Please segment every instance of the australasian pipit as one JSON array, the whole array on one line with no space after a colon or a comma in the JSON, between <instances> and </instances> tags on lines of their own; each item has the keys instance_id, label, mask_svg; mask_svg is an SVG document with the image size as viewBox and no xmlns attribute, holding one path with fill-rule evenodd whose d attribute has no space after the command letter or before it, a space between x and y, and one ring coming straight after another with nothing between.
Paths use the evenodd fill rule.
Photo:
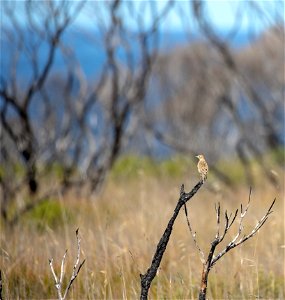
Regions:
<instances>
[{"instance_id":1,"label":"australasian pipit","mask_svg":"<svg viewBox=\"0 0 285 300\"><path fill-rule=\"evenodd\" d=\"M208 165L203 155L201 155L201 154L196 156L199 160L198 164L197 165L198 171L200 175L202 180L203 180L204 183L207 177L208 169Z\"/></svg>"}]
</instances>

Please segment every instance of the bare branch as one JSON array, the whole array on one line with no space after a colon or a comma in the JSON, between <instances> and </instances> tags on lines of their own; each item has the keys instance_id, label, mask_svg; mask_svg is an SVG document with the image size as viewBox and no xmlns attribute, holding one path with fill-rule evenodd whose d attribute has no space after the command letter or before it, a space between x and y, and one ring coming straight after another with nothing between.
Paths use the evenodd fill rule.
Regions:
<instances>
[{"instance_id":1,"label":"bare branch","mask_svg":"<svg viewBox=\"0 0 285 300\"><path fill-rule=\"evenodd\" d=\"M67 254L67 250L66 250L62 260L61 267L60 277L59 281L61 284L63 279L65 268L65 261Z\"/></svg>"},{"instance_id":2,"label":"bare branch","mask_svg":"<svg viewBox=\"0 0 285 300\"><path fill-rule=\"evenodd\" d=\"M77 256L76 261L74 265L72 275L70 279L69 283L65 291L64 295L64 299L65 299L70 288L72 284L76 278L79 273L81 268L85 262L85 258L80 264L78 268L78 265L80 261L80 243L81 241L79 235L79 227L76 231L77 245Z\"/></svg>"},{"instance_id":3,"label":"bare branch","mask_svg":"<svg viewBox=\"0 0 285 300\"><path fill-rule=\"evenodd\" d=\"M220 244L223 240L226 234L234 222L236 218L238 213L238 208L235 212L234 216L233 217L231 221L230 219L232 214L231 213L229 217L227 214L227 212L225 212L225 222L223 235L219 238L219 242Z\"/></svg>"},{"instance_id":4,"label":"bare branch","mask_svg":"<svg viewBox=\"0 0 285 300\"><path fill-rule=\"evenodd\" d=\"M170 236L172 232L173 226L176 219L182 206L184 205L196 194L203 184L203 180L200 180L189 193L184 193L184 185L181 186L180 192L180 196L173 214L158 244L150 266L145 274L140 274L141 280L141 291L140 300L146 300L148 296L148 291L160 265L162 258L167 246Z\"/></svg>"},{"instance_id":5,"label":"bare branch","mask_svg":"<svg viewBox=\"0 0 285 300\"><path fill-rule=\"evenodd\" d=\"M3 287L2 278L2 271L0 268L0 300L3 300L2 291Z\"/></svg>"},{"instance_id":6,"label":"bare branch","mask_svg":"<svg viewBox=\"0 0 285 300\"><path fill-rule=\"evenodd\" d=\"M208 279L209 272L216 263L222 257L228 252L246 241L255 235L258 231L265 223L272 212L272 209L275 203L276 198L272 203L268 209L265 214L257 223L250 233L244 236L238 240L243 230L243 224L244 219L247 214L251 200L251 190L250 188L248 202L244 211L242 205L241 205L239 225L238 228L237 233L234 237L222 251L215 255L216 248L223 240L228 231L233 224L237 217L238 213L238 208L232 218L232 214L228 215L227 210L225 213L225 220L222 237L220 234L220 216L221 212L220 208L220 204L215 205L216 214L217 232L214 239L211 243L211 245L206 262L203 262L203 269L202 274L201 285L199 295L199 299L204 300L206 299L206 295ZM196 240L196 234L197 233L193 234L188 216L185 210L188 226L192 235L195 245L198 250L200 255L203 253L197 245Z\"/></svg>"},{"instance_id":7,"label":"bare branch","mask_svg":"<svg viewBox=\"0 0 285 300\"><path fill-rule=\"evenodd\" d=\"M61 300L65 300L70 289L74 281L78 275L82 267L85 262L85 258L79 265L80 259L80 252L81 254L80 243L81 241L79 235L79 229L76 230L77 246L77 255L75 263L73 267L73 271L71 277L67 286L65 289L63 296L62 297L62 292L63 286L62 286L64 274L66 255L67 257L67 250L66 250L62 260L61 263L61 268L59 280L55 272L53 265L53 259L49 259L49 263L53 277L54 277L55 285L56 288L58 293L58 299Z\"/></svg>"},{"instance_id":8,"label":"bare branch","mask_svg":"<svg viewBox=\"0 0 285 300\"><path fill-rule=\"evenodd\" d=\"M80 11L83 6L84 2L79 2L78 6L74 13L69 15L66 7L62 6L64 19L60 25L58 22L58 14L56 11L56 7L52 7L53 13L51 16L57 24L56 32L50 37L49 49L47 58L41 73L39 73L34 80L34 81L30 86L25 95L23 104L23 108L26 110L35 92L39 90L43 85L48 75L52 65L55 56L55 52L58 44L62 35L66 28L70 23L76 16ZM34 60L36 58L33 56Z\"/></svg>"},{"instance_id":9,"label":"bare branch","mask_svg":"<svg viewBox=\"0 0 285 300\"><path fill-rule=\"evenodd\" d=\"M187 222L188 227L191 234L193 240L196 247L199 252L200 256L200 259L203 264L205 263L205 256L204 252L203 252L198 244L196 237L196 232L193 232L188 216L188 213L187 208L185 203L184 205L184 209Z\"/></svg>"},{"instance_id":10,"label":"bare branch","mask_svg":"<svg viewBox=\"0 0 285 300\"><path fill-rule=\"evenodd\" d=\"M215 202L216 219L217 227L217 231L216 238L218 238L220 234L220 204L218 201L218 207Z\"/></svg>"},{"instance_id":11,"label":"bare branch","mask_svg":"<svg viewBox=\"0 0 285 300\"><path fill-rule=\"evenodd\" d=\"M61 290L61 284L58 280L58 279L54 270L53 263L53 259L49 259L49 263L53 277L54 277L55 285L56 288L58 293L58 298L59 300L63 300Z\"/></svg>"}]
</instances>

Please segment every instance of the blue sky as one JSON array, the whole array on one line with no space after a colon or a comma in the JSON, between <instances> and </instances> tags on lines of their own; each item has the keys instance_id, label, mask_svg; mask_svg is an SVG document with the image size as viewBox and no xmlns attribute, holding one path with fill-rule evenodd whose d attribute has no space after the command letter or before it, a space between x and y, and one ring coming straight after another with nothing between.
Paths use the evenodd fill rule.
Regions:
<instances>
[{"instance_id":1,"label":"blue sky","mask_svg":"<svg viewBox=\"0 0 285 300\"><path fill-rule=\"evenodd\" d=\"M204 1L207 18L216 29L222 31L230 31L233 27L238 26L241 31L248 31L253 30L256 34L264 30L264 29L273 25L277 15L284 23L284 1L257 0L253 1L231 0L206 0ZM176 0L175 6L164 21L162 28L169 31L182 31L189 27L193 32L197 29L191 14L190 5L190 0ZM131 28L135 29L136 25L136 15L143 11L143 23L147 26L152 18L151 10L146 8L148 1L143 0L134 0L130 1L124 1L125 3L122 15L126 16L124 20ZM106 4L111 2L104 0L87 0L87 4L84 11L77 16L76 24L85 27L94 26L94 17L99 11L102 17L107 20L106 8ZM18 10L17 16L19 23L24 16L21 12L24 7L25 1L10 1ZM167 2L166 0L152 0L152 4L159 10L163 9ZM134 14L130 13L126 7L131 3L133 7ZM262 14L262 19L258 16L254 7L257 7ZM184 14L185 18L181 20L181 14ZM241 11L241 15L237 14ZM4 17L4 23L5 21L5 14Z\"/></svg>"},{"instance_id":2,"label":"blue sky","mask_svg":"<svg viewBox=\"0 0 285 300\"><path fill-rule=\"evenodd\" d=\"M216 30L227 31L238 25L241 31L248 31L252 30L256 33L263 31L264 29L273 25L277 15L284 23L284 1L278 1L262 0L257 1L227 0L204 0L205 11L209 20ZM175 8L168 16L168 18L164 21L163 28L172 31L177 31L185 29L185 24L195 30L195 24L191 15L190 16L189 1L179 0L181 1L176 1ZM82 13L77 20L77 24L88 26L93 22ZM133 0L132 3L134 10L139 12L147 2L142 0ZM151 19L151 15L150 10L144 10L144 23L147 25ZM167 0L153 1L159 11L161 9L166 5ZM124 21L129 22L129 26L135 29L135 25L132 15L127 17ZM93 5L95 2L97 6L107 2L97 1L88 1L88 3ZM185 15L185 20L180 19L181 13ZM261 18L258 16L257 11L261 13L263 17ZM238 15L240 11L242 14ZM105 10L99 10L102 12Z\"/></svg>"},{"instance_id":3,"label":"blue sky","mask_svg":"<svg viewBox=\"0 0 285 300\"><path fill-rule=\"evenodd\" d=\"M284 20L284 1L253 1L250 4L249 1L238 1L240 0L232 1L216 1L210 0L206 2L209 11L209 15L213 22L218 28L223 29L232 28L236 22L239 22L242 30L249 30L253 28L259 31L270 25L276 14L277 13L282 15ZM263 15L265 17L261 19L256 16L256 12L255 7L257 7ZM242 17L237 17L239 11L243 11Z\"/></svg>"}]
</instances>

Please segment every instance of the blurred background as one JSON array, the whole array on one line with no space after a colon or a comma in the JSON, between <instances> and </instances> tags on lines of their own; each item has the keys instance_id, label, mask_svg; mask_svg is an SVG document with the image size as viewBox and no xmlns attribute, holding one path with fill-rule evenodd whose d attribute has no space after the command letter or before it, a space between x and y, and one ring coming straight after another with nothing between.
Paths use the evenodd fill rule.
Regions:
<instances>
[{"instance_id":1,"label":"blurred background","mask_svg":"<svg viewBox=\"0 0 285 300\"><path fill-rule=\"evenodd\" d=\"M204 154L209 164L210 174L205 189L220 200L232 193L244 196L250 185L261 189L271 200L278 194L283 200L285 130L284 95L284 1L56 1L1 1L0 131L1 139L0 169L1 199L1 228L6 230L32 220L43 230L54 230L63 224L77 224L81 221L65 212L66 207L87 211L90 204L108 218L112 206L106 195L132 200L135 188L143 199L154 189L157 197L160 189L166 190L185 182L188 187L198 181L195 155ZM149 222L146 206L142 218ZM173 202L179 194L170 192ZM4 236L5 252L9 248ZM282 226L281 215L277 225ZM18 290L13 296L22 294ZM156 184L153 189L148 184ZM279 285L277 295L281 295ZM133 216L130 204L129 213ZM27 235L31 234L28 226Z\"/></svg>"}]
</instances>

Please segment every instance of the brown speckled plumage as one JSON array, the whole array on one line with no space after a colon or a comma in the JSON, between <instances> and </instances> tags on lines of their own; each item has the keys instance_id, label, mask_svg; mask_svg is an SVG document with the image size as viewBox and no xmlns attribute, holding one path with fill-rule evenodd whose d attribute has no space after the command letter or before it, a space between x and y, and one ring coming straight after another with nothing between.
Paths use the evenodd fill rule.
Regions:
<instances>
[{"instance_id":1,"label":"brown speckled plumage","mask_svg":"<svg viewBox=\"0 0 285 300\"><path fill-rule=\"evenodd\" d=\"M200 175L202 180L203 180L204 183L207 177L208 171L208 165L203 155L199 154L201 155L196 156L199 160L199 161L197 165L198 171Z\"/></svg>"}]
</instances>

